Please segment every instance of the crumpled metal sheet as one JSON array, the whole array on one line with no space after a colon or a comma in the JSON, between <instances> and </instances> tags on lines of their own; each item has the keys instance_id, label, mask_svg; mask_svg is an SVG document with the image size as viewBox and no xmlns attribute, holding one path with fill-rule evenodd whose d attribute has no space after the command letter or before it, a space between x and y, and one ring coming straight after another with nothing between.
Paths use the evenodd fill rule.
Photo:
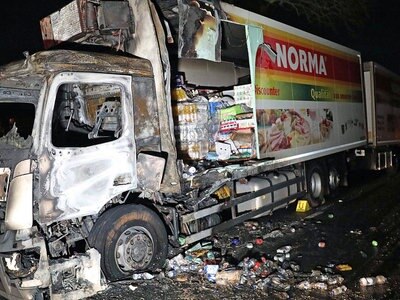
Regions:
<instances>
[{"instance_id":1,"label":"crumpled metal sheet","mask_svg":"<svg viewBox=\"0 0 400 300\"><path fill-rule=\"evenodd\" d=\"M211 0L207 1L203 0L194 1L188 0L154 0L160 8L171 29L174 39L178 44L178 56L185 58L199 58L214 61L221 61L221 19L225 19L225 15L221 8L219 0Z\"/></svg>"},{"instance_id":2,"label":"crumpled metal sheet","mask_svg":"<svg viewBox=\"0 0 400 300\"><path fill-rule=\"evenodd\" d=\"M100 291L104 290L106 286L101 284L100 254L96 249L91 248L83 255L71 257L67 260L60 260L50 265L50 272L52 281L51 292L51 299L55 300L60 299L82 299L93 295ZM66 276L67 273L70 276Z\"/></svg>"},{"instance_id":3,"label":"crumpled metal sheet","mask_svg":"<svg viewBox=\"0 0 400 300\"><path fill-rule=\"evenodd\" d=\"M180 178L177 166L177 156L173 128L173 123L171 104L171 100L169 91L170 73L169 75L170 68L167 50L165 44L165 38L163 30L155 9L149 1L137 0L128 0L135 16L135 32L133 36L133 42L129 42L127 51L132 54L149 59L152 63L156 88L156 98L158 109L160 124L161 146L162 150L168 154L166 167L163 180L161 187L161 191L167 193L180 193Z\"/></svg>"},{"instance_id":4,"label":"crumpled metal sheet","mask_svg":"<svg viewBox=\"0 0 400 300\"><path fill-rule=\"evenodd\" d=\"M178 57L193 58L199 58L214 61L221 61L221 28L219 12L217 8L213 4L208 1L197 1L179 0L179 29L178 52Z\"/></svg>"}]
</instances>

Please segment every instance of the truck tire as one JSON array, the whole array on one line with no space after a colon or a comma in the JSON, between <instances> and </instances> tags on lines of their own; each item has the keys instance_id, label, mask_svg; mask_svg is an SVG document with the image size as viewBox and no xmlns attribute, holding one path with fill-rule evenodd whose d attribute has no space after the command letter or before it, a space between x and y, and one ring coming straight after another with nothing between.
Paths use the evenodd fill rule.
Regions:
<instances>
[{"instance_id":1,"label":"truck tire","mask_svg":"<svg viewBox=\"0 0 400 300\"><path fill-rule=\"evenodd\" d=\"M165 226L157 214L150 209L142 205L128 204L130 205L123 205L113 208L101 215L94 225L88 239L90 245L98 250L101 255L101 267L107 279L112 281L124 279L136 272L153 271L162 267L167 257L168 245L168 240Z\"/></svg>"},{"instance_id":2,"label":"truck tire","mask_svg":"<svg viewBox=\"0 0 400 300\"><path fill-rule=\"evenodd\" d=\"M306 179L308 195L308 201L311 207L316 207L320 205L324 202L325 198L324 198L326 191L326 178L325 174L324 169L320 164L314 162L307 164L306 169Z\"/></svg>"},{"instance_id":3,"label":"truck tire","mask_svg":"<svg viewBox=\"0 0 400 300\"><path fill-rule=\"evenodd\" d=\"M330 164L329 163L328 170L328 178L329 194L332 194L336 192L340 185L340 174L338 170L334 165Z\"/></svg>"}]
</instances>

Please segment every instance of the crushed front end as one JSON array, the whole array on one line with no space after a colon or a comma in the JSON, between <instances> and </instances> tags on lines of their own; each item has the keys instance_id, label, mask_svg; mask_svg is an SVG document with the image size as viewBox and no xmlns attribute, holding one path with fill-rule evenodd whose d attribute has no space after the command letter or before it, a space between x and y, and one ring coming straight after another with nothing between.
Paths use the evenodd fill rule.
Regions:
<instances>
[{"instance_id":1,"label":"crushed front end","mask_svg":"<svg viewBox=\"0 0 400 300\"><path fill-rule=\"evenodd\" d=\"M36 157L37 141L40 135L41 111L46 93L46 74L36 75L30 66L23 62L0 68L0 296L9 299L35 299L44 295L48 295L53 299L79 299L93 295L105 287L101 285L100 254L93 248L75 255L53 257L48 245L49 233L35 221L35 214L38 204L35 200L38 167Z\"/></svg>"}]
</instances>

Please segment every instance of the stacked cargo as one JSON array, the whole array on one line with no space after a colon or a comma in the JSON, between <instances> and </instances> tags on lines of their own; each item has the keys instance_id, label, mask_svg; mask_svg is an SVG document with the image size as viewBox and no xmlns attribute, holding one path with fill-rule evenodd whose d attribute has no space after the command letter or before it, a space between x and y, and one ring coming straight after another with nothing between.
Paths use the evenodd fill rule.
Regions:
<instances>
[{"instance_id":1,"label":"stacked cargo","mask_svg":"<svg viewBox=\"0 0 400 300\"><path fill-rule=\"evenodd\" d=\"M190 90L180 84L173 89L172 95L174 111L175 129L175 134L178 148L181 158L191 160L199 160L203 159L214 160L222 160L245 159L255 157L256 154L254 136L254 131L253 110L250 106L251 98L250 92L252 87L248 85L244 86L235 87L234 91L218 92L210 90Z\"/></svg>"}]
</instances>

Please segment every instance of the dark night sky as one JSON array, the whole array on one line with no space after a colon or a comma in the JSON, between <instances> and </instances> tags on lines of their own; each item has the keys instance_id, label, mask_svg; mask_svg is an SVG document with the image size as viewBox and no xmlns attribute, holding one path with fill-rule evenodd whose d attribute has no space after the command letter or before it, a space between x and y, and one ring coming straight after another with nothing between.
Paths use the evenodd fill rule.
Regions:
<instances>
[{"instance_id":1,"label":"dark night sky","mask_svg":"<svg viewBox=\"0 0 400 300\"><path fill-rule=\"evenodd\" d=\"M350 36L344 32L336 33L329 32L327 29L319 27L313 27L306 23L300 18L295 18L291 17L287 23L294 26L329 39L349 47L361 51L364 61L373 60L393 71L400 74L400 5L398 0L365 0L371 3L370 17L366 26L359 31L355 36ZM28 50L31 54L42 49L42 44L39 24L39 20L60 8L71 1L69 0L14 0L3 3L2 16L0 19L0 26L1 30L0 35L0 65L13 60L23 58L23 51Z\"/></svg>"}]
</instances>

